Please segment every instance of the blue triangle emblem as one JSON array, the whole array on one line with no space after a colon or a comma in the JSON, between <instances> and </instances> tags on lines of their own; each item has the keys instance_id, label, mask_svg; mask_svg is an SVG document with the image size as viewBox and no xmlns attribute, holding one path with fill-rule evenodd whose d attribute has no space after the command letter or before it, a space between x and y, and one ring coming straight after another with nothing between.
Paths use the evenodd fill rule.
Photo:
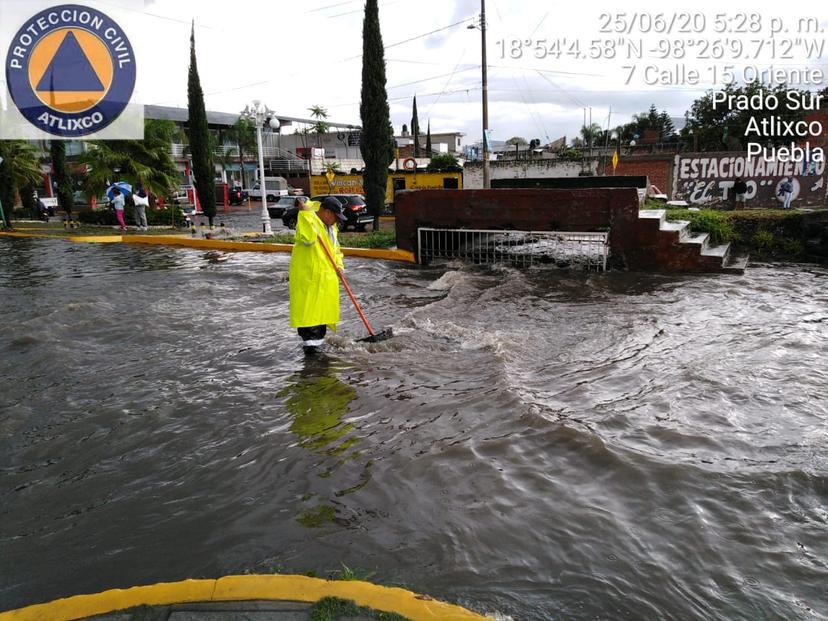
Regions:
<instances>
[{"instance_id":1,"label":"blue triangle emblem","mask_svg":"<svg viewBox=\"0 0 828 621\"><path fill-rule=\"evenodd\" d=\"M39 83L36 90L50 92L90 92L103 91L104 87L94 70L90 62L73 33L70 31L61 43Z\"/></svg>"}]
</instances>

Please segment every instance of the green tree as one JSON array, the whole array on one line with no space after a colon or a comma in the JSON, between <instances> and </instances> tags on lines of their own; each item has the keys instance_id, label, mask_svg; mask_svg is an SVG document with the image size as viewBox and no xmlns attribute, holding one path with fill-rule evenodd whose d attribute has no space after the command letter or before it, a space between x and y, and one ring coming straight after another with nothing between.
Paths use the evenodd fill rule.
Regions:
<instances>
[{"instance_id":1,"label":"green tree","mask_svg":"<svg viewBox=\"0 0 828 621\"><path fill-rule=\"evenodd\" d=\"M311 126L310 131L316 134L317 147L323 147L321 142L322 136L328 132L330 128L330 124L326 122L328 115L327 110L323 107L315 105L308 109L312 117L317 121Z\"/></svg>"},{"instance_id":2,"label":"green tree","mask_svg":"<svg viewBox=\"0 0 828 621\"><path fill-rule=\"evenodd\" d=\"M525 138L516 136L505 141L505 144L510 145L515 145L515 156L517 159L520 147L520 146L524 146L528 144Z\"/></svg>"},{"instance_id":3,"label":"green tree","mask_svg":"<svg viewBox=\"0 0 828 621\"><path fill-rule=\"evenodd\" d=\"M374 231L379 229L379 217L385 203L388 168L394 158L395 145L393 128L390 121L390 114L386 88L386 71L383 46L379 20L377 0L366 0L363 28L363 58L360 112L362 124L361 147L362 156L365 163L363 178L363 184L370 213L374 216Z\"/></svg>"},{"instance_id":4,"label":"green tree","mask_svg":"<svg viewBox=\"0 0 828 621\"><path fill-rule=\"evenodd\" d=\"M242 186L248 187L245 177L244 170L244 157L245 153L255 152L257 146L256 131L255 124L249 119L245 117L241 117L229 128L227 133L229 138L237 144L239 156Z\"/></svg>"},{"instance_id":5,"label":"green tree","mask_svg":"<svg viewBox=\"0 0 828 621\"><path fill-rule=\"evenodd\" d=\"M582 126L580 132L584 147L594 147L599 145L600 138L603 134L602 130L599 124L593 123L589 126Z\"/></svg>"},{"instance_id":6,"label":"green tree","mask_svg":"<svg viewBox=\"0 0 828 621\"><path fill-rule=\"evenodd\" d=\"M450 154L438 154L433 156L425 169L429 172L440 172L461 171L462 168L454 155Z\"/></svg>"},{"instance_id":7,"label":"green tree","mask_svg":"<svg viewBox=\"0 0 828 621\"><path fill-rule=\"evenodd\" d=\"M429 119L427 127L426 147L425 148L427 157L432 157L433 150L432 147L432 141L430 129L430 119Z\"/></svg>"},{"instance_id":8,"label":"green tree","mask_svg":"<svg viewBox=\"0 0 828 621\"><path fill-rule=\"evenodd\" d=\"M68 218L71 220L72 209L73 205L73 186L66 159L66 155L65 142L61 140L50 140L50 155L51 159L53 180L56 187L56 193L59 207L63 209L66 213Z\"/></svg>"},{"instance_id":9,"label":"green tree","mask_svg":"<svg viewBox=\"0 0 828 621\"><path fill-rule=\"evenodd\" d=\"M42 179L42 174L39 160L34 147L26 141L20 140L2 140L0 144L0 157L4 158L0 164L0 200L8 222L16 202L16 194L39 184Z\"/></svg>"},{"instance_id":10,"label":"green tree","mask_svg":"<svg viewBox=\"0 0 828 621\"><path fill-rule=\"evenodd\" d=\"M416 98L415 94L413 101L413 108L411 124L411 132L413 139L413 155L415 158L420 157L420 150L419 137L420 133L418 115Z\"/></svg>"},{"instance_id":11,"label":"green tree","mask_svg":"<svg viewBox=\"0 0 828 621\"><path fill-rule=\"evenodd\" d=\"M128 140L96 141L89 143L89 149L79 157L78 161L87 164L87 176L84 183L84 192L87 198L98 196L107 190L112 182L124 180L134 186L141 184L146 190L163 196L174 190L178 183L179 174L171 153L171 147L176 129L174 122L163 120L149 120L145 121L144 140Z\"/></svg>"},{"instance_id":12,"label":"green tree","mask_svg":"<svg viewBox=\"0 0 828 621\"><path fill-rule=\"evenodd\" d=\"M189 143L192 155L193 168L196 190L201 207L207 217L211 227L216 213L215 180L215 172L203 93L198 72L195 49L194 28L194 23L191 32L190 62L188 80L188 114Z\"/></svg>"}]
</instances>

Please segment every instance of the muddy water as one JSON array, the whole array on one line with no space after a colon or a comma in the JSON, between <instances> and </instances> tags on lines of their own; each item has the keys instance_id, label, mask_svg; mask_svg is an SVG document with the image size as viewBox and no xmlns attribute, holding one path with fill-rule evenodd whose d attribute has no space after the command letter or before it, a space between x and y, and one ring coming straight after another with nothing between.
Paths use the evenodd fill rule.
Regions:
<instances>
[{"instance_id":1,"label":"muddy water","mask_svg":"<svg viewBox=\"0 0 828 621\"><path fill-rule=\"evenodd\" d=\"M427 269L348 259L348 274L377 327L394 326L396 339L368 347L353 342L364 330L343 300L344 319L327 355L308 363L286 321L288 256L238 254L214 264L197 251L69 244L58 241L1 239L0 246L0 562L0 610L112 587L245 572L314 572L325 577L347 566L434 596L518 619L827 619L828 590L828 270L804 266L759 266L741 277L495 270L448 264Z\"/></svg>"}]
</instances>

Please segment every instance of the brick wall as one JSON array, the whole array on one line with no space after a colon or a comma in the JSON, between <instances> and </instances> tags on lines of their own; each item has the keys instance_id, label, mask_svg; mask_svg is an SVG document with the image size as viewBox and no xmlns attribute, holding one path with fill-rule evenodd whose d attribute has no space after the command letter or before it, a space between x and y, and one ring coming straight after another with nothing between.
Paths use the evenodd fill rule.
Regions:
<instances>
[{"instance_id":1,"label":"brick wall","mask_svg":"<svg viewBox=\"0 0 828 621\"><path fill-rule=\"evenodd\" d=\"M610 231L610 250L618 257L623 257L631 240L635 239L634 230L638 220L638 195L635 189L601 189L580 190L520 189L472 190L410 190L397 192L395 204L397 243L399 248L417 253L417 227L484 229L511 229L533 231Z\"/></svg>"},{"instance_id":2,"label":"brick wall","mask_svg":"<svg viewBox=\"0 0 828 621\"><path fill-rule=\"evenodd\" d=\"M672 168L674 160L674 155L668 156L645 156L641 157L631 156L622 156L614 173L616 175L645 176L649 178L650 184L655 186L668 196L672 196ZM609 176L613 175L612 163L610 158L605 169L605 174Z\"/></svg>"}]
</instances>

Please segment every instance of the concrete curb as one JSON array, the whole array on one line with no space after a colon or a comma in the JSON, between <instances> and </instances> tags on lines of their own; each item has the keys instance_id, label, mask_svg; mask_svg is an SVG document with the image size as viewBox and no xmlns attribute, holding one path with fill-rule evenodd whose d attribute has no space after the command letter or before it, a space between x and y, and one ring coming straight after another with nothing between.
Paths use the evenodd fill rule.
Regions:
<instances>
[{"instance_id":1,"label":"concrete curb","mask_svg":"<svg viewBox=\"0 0 828 621\"><path fill-rule=\"evenodd\" d=\"M292 252L293 244L281 244L235 241L210 239L190 238L174 235L147 235L125 236L121 235L99 236L65 236L16 232L0 232L0 236L27 238L45 238L66 239L70 241L81 243L122 243L134 245L158 245L217 250L228 252ZM414 254L408 251L395 249L374 249L341 247L344 256L349 256L412 263L416 262Z\"/></svg>"},{"instance_id":2,"label":"concrete curb","mask_svg":"<svg viewBox=\"0 0 828 621\"><path fill-rule=\"evenodd\" d=\"M313 603L325 597L339 597L379 611L394 612L415 621L484 621L486 618L455 605L445 603L400 588L380 586L360 581L331 581L295 575L244 575L208 580L191 580L111 590L96 594L76 596L0 613L0 621L71 621L141 606L156 606L200 602L240 602L254 600L270 600Z\"/></svg>"}]
</instances>

